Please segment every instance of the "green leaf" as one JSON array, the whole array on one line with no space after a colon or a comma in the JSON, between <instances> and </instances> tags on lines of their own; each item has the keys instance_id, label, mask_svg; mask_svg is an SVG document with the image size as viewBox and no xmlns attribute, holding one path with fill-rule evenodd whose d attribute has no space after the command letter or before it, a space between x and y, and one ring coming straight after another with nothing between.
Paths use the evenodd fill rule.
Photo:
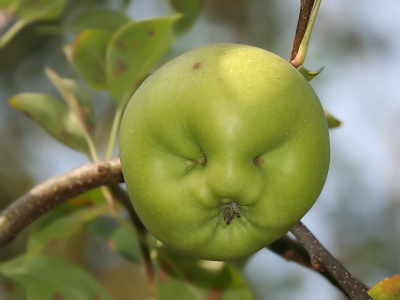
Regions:
<instances>
[{"instance_id":1,"label":"green leaf","mask_svg":"<svg viewBox=\"0 0 400 300\"><path fill-rule=\"evenodd\" d=\"M44 215L35 222L28 241L27 250L30 253L39 251L51 243L59 241L66 238L72 234L79 231L86 225L100 215L108 211L108 207L100 188L96 188L71 199Z\"/></svg>"},{"instance_id":2,"label":"green leaf","mask_svg":"<svg viewBox=\"0 0 400 300\"><path fill-rule=\"evenodd\" d=\"M15 3L15 0L0 0L0 8L4 8L10 6L10 5Z\"/></svg>"},{"instance_id":3,"label":"green leaf","mask_svg":"<svg viewBox=\"0 0 400 300\"><path fill-rule=\"evenodd\" d=\"M83 87L78 84L75 80L63 78L59 77L55 72L48 68L46 68L45 73L47 76L57 88L63 97L67 104L71 112L75 114L77 118L88 133L93 133L95 125L94 110L92 102L89 94L85 91Z\"/></svg>"},{"instance_id":4,"label":"green leaf","mask_svg":"<svg viewBox=\"0 0 400 300\"><path fill-rule=\"evenodd\" d=\"M97 29L107 31L113 33L118 29L129 22L130 20L127 16L117 11L110 10L104 9L100 9L96 10L89 10L79 15L67 25L68 29L75 33L79 33L86 29Z\"/></svg>"},{"instance_id":5,"label":"green leaf","mask_svg":"<svg viewBox=\"0 0 400 300\"><path fill-rule=\"evenodd\" d=\"M368 291L369 295L375 300L400 300L400 275L395 275L395 276L388 278L385 279L378 283Z\"/></svg>"},{"instance_id":6,"label":"green leaf","mask_svg":"<svg viewBox=\"0 0 400 300\"><path fill-rule=\"evenodd\" d=\"M341 126L341 121L336 118L332 115L326 110L324 108L325 115L327 120L328 128L336 128L340 126Z\"/></svg>"},{"instance_id":7,"label":"green leaf","mask_svg":"<svg viewBox=\"0 0 400 300\"><path fill-rule=\"evenodd\" d=\"M25 291L22 285L17 282L14 280L7 278L2 278L3 282L4 282L4 286L7 293L7 294L11 300L25 300L27 299Z\"/></svg>"},{"instance_id":8,"label":"green leaf","mask_svg":"<svg viewBox=\"0 0 400 300\"><path fill-rule=\"evenodd\" d=\"M67 0L17 0L17 6L18 4L17 13L21 18L28 19L32 22L40 19L43 20L52 20L58 18L67 3Z\"/></svg>"},{"instance_id":9,"label":"green leaf","mask_svg":"<svg viewBox=\"0 0 400 300\"><path fill-rule=\"evenodd\" d=\"M96 90L103 90L107 88L105 65L106 53L107 46L112 36L112 34L106 31L97 29L86 29L79 34L74 42L66 48L68 60L72 63L78 73L87 84L92 88Z\"/></svg>"},{"instance_id":10,"label":"green leaf","mask_svg":"<svg viewBox=\"0 0 400 300\"><path fill-rule=\"evenodd\" d=\"M314 72L312 72L308 70L302 65L297 68L297 69L306 79L307 81L311 81L313 79L320 73L321 73L324 68L325 67L320 68L318 71Z\"/></svg>"},{"instance_id":11,"label":"green leaf","mask_svg":"<svg viewBox=\"0 0 400 300\"><path fill-rule=\"evenodd\" d=\"M0 37L0 50L6 45L25 27L29 24L36 21L41 20L52 20L56 18L60 15L66 4L67 0L16 0L17 12L20 17L20 19ZM6 5L8 2L6 0Z\"/></svg>"},{"instance_id":12,"label":"green leaf","mask_svg":"<svg viewBox=\"0 0 400 300\"><path fill-rule=\"evenodd\" d=\"M170 0L170 4L175 11L183 14L183 17L176 22L174 26L174 31L177 33L181 33L188 29L195 21L201 11L203 2L202 0Z\"/></svg>"},{"instance_id":13,"label":"green leaf","mask_svg":"<svg viewBox=\"0 0 400 300\"><path fill-rule=\"evenodd\" d=\"M107 81L111 93L118 106L124 107L128 102L133 93L141 83L161 56L170 46L173 40L173 35L171 27L178 17L177 14L169 17L146 20L127 24L120 28L114 35L108 47L106 57L107 62L106 67Z\"/></svg>"},{"instance_id":14,"label":"green leaf","mask_svg":"<svg viewBox=\"0 0 400 300\"><path fill-rule=\"evenodd\" d=\"M112 219L103 217L99 217L92 221L86 226L86 230L92 233L105 237L108 241L108 245L116 252L126 259L137 264L141 263L140 262L141 252L135 230L133 226L129 223L125 222L119 222L115 219Z\"/></svg>"},{"instance_id":15,"label":"green leaf","mask_svg":"<svg viewBox=\"0 0 400 300\"><path fill-rule=\"evenodd\" d=\"M118 253L123 257L128 260L137 264L139 264L141 260L141 252L138 240L135 234L135 229L131 226L128 227L128 224L121 224L121 226L115 230L112 234L109 239L111 248Z\"/></svg>"},{"instance_id":16,"label":"green leaf","mask_svg":"<svg viewBox=\"0 0 400 300\"><path fill-rule=\"evenodd\" d=\"M159 266L157 270L156 293L158 300L167 299L231 299L230 296L235 295L241 296L233 299L243 299L241 300L253 299L251 292L238 272L229 264L225 262L207 261L194 258L167 247L163 246L157 250Z\"/></svg>"},{"instance_id":17,"label":"green leaf","mask_svg":"<svg viewBox=\"0 0 400 300\"><path fill-rule=\"evenodd\" d=\"M87 273L84 269L59 259L43 255L36 256L25 256L19 257L1 265L0 270L3 276L20 284L24 289L28 300L58 299L91 300L97 299L100 300L111 300L106 290Z\"/></svg>"},{"instance_id":18,"label":"green leaf","mask_svg":"<svg viewBox=\"0 0 400 300\"><path fill-rule=\"evenodd\" d=\"M90 221L108 211L108 206L107 203L90 208L79 209L59 217L55 220L46 226L37 228L29 237L27 249L27 253L32 254L36 254L48 245L62 240L79 231Z\"/></svg>"},{"instance_id":19,"label":"green leaf","mask_svg":"<svg viewBox=\"0 0 400 300\"><path fill-rule=\"evenodd\" d=\"M84 129L77 118L69 109L56 99L48 95L39 93L21 93L9 99L9 104L16 109L22 112L32 119L56 139L65 145L83 153L89 156L90 152L87 142L85 138Z\"/></svg>"}]
</instances>

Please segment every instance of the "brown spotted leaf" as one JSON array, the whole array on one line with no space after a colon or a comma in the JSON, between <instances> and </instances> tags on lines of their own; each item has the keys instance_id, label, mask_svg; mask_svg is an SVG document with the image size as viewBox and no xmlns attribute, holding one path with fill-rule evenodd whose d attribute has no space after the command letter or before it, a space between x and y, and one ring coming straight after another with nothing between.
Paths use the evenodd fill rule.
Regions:
<instances>
[{"instance_id":1,"label":"brown spotted leaf","mask_svg":"<svg viewBox=\"0 0 400 300\"><path fill-rule=\"evenodd\" d=\"M39 93L21 93L9 99L9 104L16 109L22 112L32 119L56 139L65 145L83 153L88 156L90 152L87 142L85 138L84 129L75 115L64 105L56 99L48 95Z\"/></svg>"},{"instance_id":2,"label":"brown spotted leaf","mask_svg":"<svg viewBox=\"0 0 400 300\"><path fill-rule=\"evenodd\" d=\"M5 279L14 282L23 287L29 300L41 300L45 299L58 300L89 300L93 299L104 300L111 300L106 290L97 282L82 268L60 259L44 255L28 255L18 257L5 263L0 266L0 272Z\"/></svg>"},{"instance_id":3,"label":"brown spotted leaf","mask_svg":"<svg viewBox=\"0 0 400 300\"><path fill-rule=\"evenodd\" d=\"M103 90L107 88L105 65L106 65L106 52L107 46L112 36L110 32L98 29L86 29L80 33L72 44L67 46L67 58L73 65L78 73L89 86L95 90Z\"/></svg>"},{"instance_id":4,"label":"brown spotted leaf","mask_svg":"<svg viewBox=\"0 0 400 300\"><path fill-rule=\"evenodd\" d=\"M389 278L385 278L385 279L378 283L368 291L369 295L375 300L400 300L400 275L396 275L394 276Z\"/></svg>"},{"instance_id":5,"label":"brown spotted leaf","mask_svg":"<svg viewBox=\"0 0 400 300\"><path fill-rule=\"evenodd\" d=\"M143 80L148 74L153 66L159 59L164 52L169 48L173 40L172 24L178 19L179 15L173 15L168 17L151 19L127 24L120 28L114 35L107 49L106 62L106 70L108 86L112 95L118 106L125 106L134 92Z\"/></svg>"}]
</instances>

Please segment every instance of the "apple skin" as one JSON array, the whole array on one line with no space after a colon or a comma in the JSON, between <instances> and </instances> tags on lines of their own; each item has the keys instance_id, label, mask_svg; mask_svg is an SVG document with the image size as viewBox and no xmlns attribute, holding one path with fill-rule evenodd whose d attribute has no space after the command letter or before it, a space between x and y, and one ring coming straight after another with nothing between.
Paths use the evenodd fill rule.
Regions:
<instances>
[{"instance_id":1,"label":"apple skin","mask_svg":"<svg viewBox=\"0 0 400 300\"><path fill-rule=\"evenodd\" d=\"M330 151L328 128L323 109L313 89L302 75L289 63L276 55L255 47L233 44L215 44L193 50L174 59L149 76L132 97L123 116L120 132L120 155L123 173L129 194L139 217L150 232L163 243L195 257L210 260L230 260L252 254L284 235L300 220L316 201L324 185L329 167Z\"/></svg>"}]
</instances>

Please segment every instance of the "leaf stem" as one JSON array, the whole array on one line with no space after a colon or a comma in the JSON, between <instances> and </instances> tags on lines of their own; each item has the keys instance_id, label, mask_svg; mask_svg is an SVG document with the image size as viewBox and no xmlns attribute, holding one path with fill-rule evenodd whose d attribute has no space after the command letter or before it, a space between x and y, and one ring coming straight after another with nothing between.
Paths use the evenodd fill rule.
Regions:
<instances>
[{"instance_id":1,"label":"leaf stem","mask_svg":"<svg viewBox=\"0 0 400 300\"><path fill-rule=\"evenodd\" d=\"M26 18L24 19L20 19L13 24L11 28L8 29L0 39L0 49L2 49L6 44L10 42L10 40L14 38L25 26L31 22L31 19Z\"/></svg>"},{"instance_id":2,"label":"leaf stem","mask_svg":"<svg viewBox=\"0 0 400 300\"><path fill-rule=\"evenodd\" d=\"M98 162L99 160L98 154L97 153L96 148L93 141L91 137L85 128L83 128L84 136L88 145L90 153L90 156L88 157L91 162Z\"/></svg>"},{"instance_id":3,"label":"leaf stem","mask_svg":"<svg viewBox=\"0 0 400 300\"><path fill-rule=\"evenodd\" d=\"M112 152L114 148L115 144L115 142L123 112L125 107L124 105L119 105L115 113L113 123L111 129L110 136L109 140L105 157L106 160L111 158Z\"/></svg>"}]
</instances>

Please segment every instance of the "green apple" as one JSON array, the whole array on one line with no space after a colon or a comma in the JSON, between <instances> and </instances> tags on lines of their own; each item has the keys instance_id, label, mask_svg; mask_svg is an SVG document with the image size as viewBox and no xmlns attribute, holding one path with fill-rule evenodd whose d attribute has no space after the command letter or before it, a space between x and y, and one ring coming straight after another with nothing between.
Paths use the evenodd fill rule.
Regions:
<instances>
[{"instance_id":1,"label":"green apple","mask_svg":"<svg viewBox=\"0 0 400 300\"><path fill-rule=\"evenodd\" d=\"M327 123L323 109L314 91L305 78L289 63L276 55L255 47L233 44L217 44L199 48L182 55L160 68L143 83L130 100L123 117L120 132L120 155L123 173L128 191L138 215L149 231L163 243L195 257L211 260L229 260L252 254L281 237L304 216L319 196L328 172L330 147Z\"/></svg>"}]
</instances>

